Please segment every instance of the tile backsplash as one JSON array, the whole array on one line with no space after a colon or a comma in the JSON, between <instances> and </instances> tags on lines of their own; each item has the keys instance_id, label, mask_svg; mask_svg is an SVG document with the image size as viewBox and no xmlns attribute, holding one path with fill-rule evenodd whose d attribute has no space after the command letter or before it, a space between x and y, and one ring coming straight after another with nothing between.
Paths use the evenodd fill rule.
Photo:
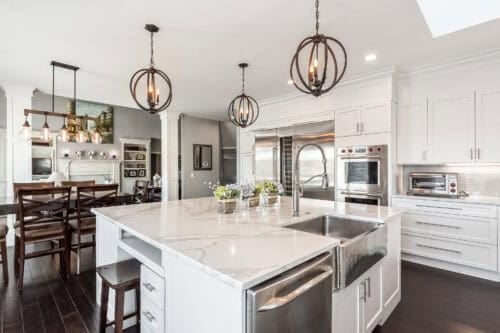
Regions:
<instances>
[{"instance_id":1,"label":"tile backsplash","mask_svg":"<svg viewBox=\"0 0 500 333\"><path fill-rule=\"evenodd\" d=\"M471 195L484 196L500 196L500 165L476 166L444 166L430 165L426 166L422 165L408 165L403 166L404 186L404 193L406 193L408 187L407 185L409 172L440 172L459 173L459 189L465 191Z\"/></svg>"}]
</instances>

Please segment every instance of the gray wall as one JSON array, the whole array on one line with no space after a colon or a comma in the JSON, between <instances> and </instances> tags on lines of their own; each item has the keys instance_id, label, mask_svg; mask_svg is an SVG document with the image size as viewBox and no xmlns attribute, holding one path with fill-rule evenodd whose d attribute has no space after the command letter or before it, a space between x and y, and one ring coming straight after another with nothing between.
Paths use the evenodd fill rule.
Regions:
<instances>
[{"instance_id":1,"label":"gray wall","mask_svg":"<svg viewBox=\"0 0 500 333\"><path fill-rule=\"evenodd\" d=\"M5 94L4 90L0 87L0 128L6 128L6 119L7 103Z\"/></svg>"},{"instance_id":2,"label":"gray wall","mask_svg":"<svg viewBox=\"0 0 500 333\"><path fill-rule=\"evenodd\" d=\"M182 176L182 199L211 196L212 192L208 187L208 182L215 182L219 180L219 156L220 152L219 121L210 120L182 115L180 124L181 130L181 154L182 160L181 164ZM193 170L193 144L203 144L212 145L212 170L197 171Z\"/></svg>"},{"instance_id":3,"label":"gray wall","mask_svg":"<svg viewBox=\"0 0 500 333\"><path fill-rule=\"evenodd\" d=\"M77 150L105 152L109 155L115 154L120 155L120 138L131 138L142 139L161 138L161 124L159 115L153 115L147 112L137 109L128 108L119 106L114 106L114 143L97 145L89 143L87 144L72 143L58 143L57 157L62 158L64 153L68 153L71 155ZM36 91L33 96L32 101L32 108L38 110L51 111L52 106L51 97L53 96ZM55 112L63 113L67 113L67 106L70 99L63 97L55 96ZM48 122L52 132L56 133L62 124L62 118L48 118ZM33 130L39 130L43 127L44 116L33 116L32 121Z\"/></svg>"}]
</instances>

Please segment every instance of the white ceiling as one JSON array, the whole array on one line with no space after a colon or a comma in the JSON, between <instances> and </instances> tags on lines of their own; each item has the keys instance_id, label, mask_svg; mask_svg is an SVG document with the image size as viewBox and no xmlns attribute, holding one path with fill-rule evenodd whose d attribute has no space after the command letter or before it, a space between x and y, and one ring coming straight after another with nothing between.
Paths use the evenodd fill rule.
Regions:
<instances>
[{"instance_id":1,"label":"white ceiling","mask_svg":"<svg viewBox=\"0 0 500 333\"><path fill-rule=\"evenodd\" d=\"M174 87L174 98L170 109L180 112L224 120L227 104L240 90L240 72L237 65L241 60L251 63L247 75L247 92L260 100L295 92L295 88L287 85L290 60L298 43L314 31L314 0L186 0L182 1L92 0L53 0L49 1L29 0L1 0L0 5L0 83L11 82L27 84L50 93L51 85L50 61L55 60L79 66L78 79L78 98L133 107L134 103L128 90L129 79L134 71L148 64L149 36L143 28L145 23L156 23L161 29L156 41L156 65L170 76ZM495 20L434 39L431 34L415 0L321 0L320 5L320 31L338 38L346 47L348 54L347 78L393 66L407 70L500 48L500 20ZM72 96L72 82L70 74L62 70L56 74L56 95ZM367 52L376 52L379 58L369 65L363 61Z\"/></svg>"}]
</instances>

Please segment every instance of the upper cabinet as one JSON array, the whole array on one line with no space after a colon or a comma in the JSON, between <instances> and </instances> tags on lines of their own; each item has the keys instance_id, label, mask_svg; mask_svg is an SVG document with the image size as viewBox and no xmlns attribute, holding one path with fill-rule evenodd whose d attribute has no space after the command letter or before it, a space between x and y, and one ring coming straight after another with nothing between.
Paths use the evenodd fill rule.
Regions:
<instances>
[{"instance_id":1,"label":"upper cabinet","mask_svg":"<svg viewBox=\"0 0 500 333\"><path fill-rule=\"evenodd\" d=\"M478 163L496 163L500 162L500 150L497 143L500 142L500 91L491 91L487 92L483 91L476 93L476 159Z\"/></svg>"},{"instance_id":2,"label":"upper cabinet","mask_svg":"<svg viewBox=\"0 0 500 333\"><path fill-rule=\"evenodd\" d=\"M446 98L429 99L428 104L428 120L429 142L431 153L430 160L436 163L442 164L449 163L469 163L474 161L475 157L474 96L472 93L468 95Z\"/></svg>"},{"instance_id":3,"label":"upper cabinet","mask_svg":"<svg viewBox=\"0 0 500 333\"><path fill-rule=\"evenodd\" d=\"M373 134L391 132L391 109L390 104L381 103L383 104L362 105L364 106L338 109L335 112L335 132L337 137Z\"/></svg>"},{"instance_id":4,"label":"upper cabinet","mask_svg":"<svg viewBox=\"0 0 500 333\"><path fill-rule=\"evenodd\" d=\"M252 131L248 131L246 132L242 132L240 136L240 154L253 153L255 148L255 133Z\"/></svg>"},{"instance_id":5,"label":"upper cabinet","mask_svg":"<svg viewBox=\"0 0 500 333\"><path fill-rule=\"evenodd\" d=\"M495 145L500 139L500 133L498 129L500 125L500 90L490 92L479 92L443 98L432 98L413 105L403 105L399 107L398 116L398 164L436 164L459 163L500 163L500 151Z\"/></svg>"}]
</instances>

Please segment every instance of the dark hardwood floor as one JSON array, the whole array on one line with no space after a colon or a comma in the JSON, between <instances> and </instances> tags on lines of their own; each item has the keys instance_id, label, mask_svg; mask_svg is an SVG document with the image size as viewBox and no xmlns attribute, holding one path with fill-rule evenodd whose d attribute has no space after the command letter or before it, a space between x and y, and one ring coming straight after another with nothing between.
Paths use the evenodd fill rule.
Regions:
<instances>
[{"instance_id":1,"label":"dark hardwood floor","mask_svg":"<svg viewBox=\"0 0 500 333\"><path fill-rule=\"evenodd\" d=\"M402 263L402 301L384 325L375 331L384 333L455 333L500 332L500 284L464 276L408 263ZM19 332L68 332L73 333L97 331L98 314L95 296L95 252L91 249L84 249L82 272L79 276L73 275L66 282L60 278L58 271L58 259L49 257L28 260L26 266L24 291L21 295L17 293L14 277L12 257L12 249L9 249L9 268L10 280L8 284L0 283L0 333ZM127 332L136 332L133 328Z\"/></svg>"},{"instance_id":2,"label":"dark hardwood floor","mask_svg":"<svg viewBox=\"0 0 500 333\"><path fill-rule=\"evenodd\" d=\"M500 332L500 283L493 282L409 263L403 262L402 269L402 299L400 303L384 325L376 331L386 333L459 333Z\"/></svg>"}]
</instances>

